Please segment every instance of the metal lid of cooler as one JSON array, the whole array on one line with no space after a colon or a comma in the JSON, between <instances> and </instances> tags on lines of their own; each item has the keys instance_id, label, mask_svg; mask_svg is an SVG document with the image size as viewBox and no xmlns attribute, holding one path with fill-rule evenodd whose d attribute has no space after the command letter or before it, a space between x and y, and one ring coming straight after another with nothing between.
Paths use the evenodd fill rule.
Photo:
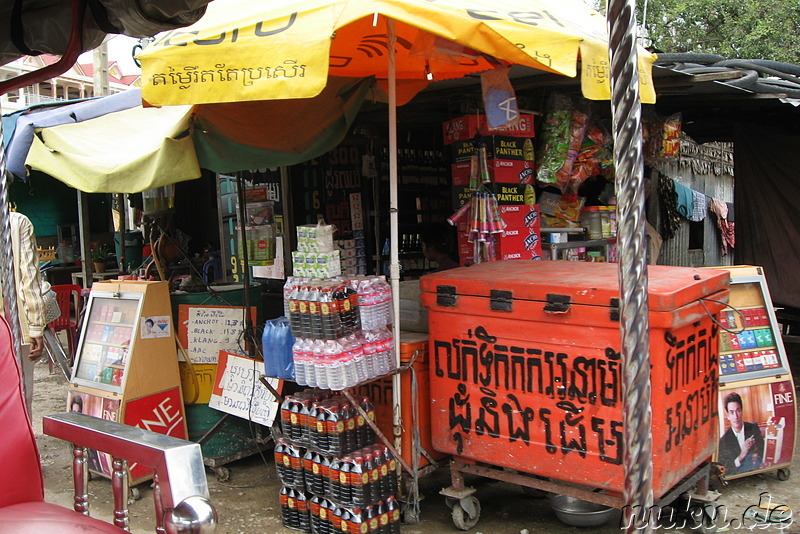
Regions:
<instances>
[{"instance_id":1,"label":"metal lid of cooler","mask_svg":"<svg viewBox=\"0 0 800 534\"><path fill-rule=\"evenodd\" d=\"M546 301L548 295L555 294L568 296L573 304L609 306L612 299L619 299L618 263L553 261L508 260L486 263L439 272L424 276L420 280L421 288L424 293L437 293L438 286L452 286L456 295L489 297L492 290L510 291L514 300ZM726 288L729 283L728 271L699 268L662 266L648 266L648 303L651 311L670 311Z\"/></svg>"}]
</instances>

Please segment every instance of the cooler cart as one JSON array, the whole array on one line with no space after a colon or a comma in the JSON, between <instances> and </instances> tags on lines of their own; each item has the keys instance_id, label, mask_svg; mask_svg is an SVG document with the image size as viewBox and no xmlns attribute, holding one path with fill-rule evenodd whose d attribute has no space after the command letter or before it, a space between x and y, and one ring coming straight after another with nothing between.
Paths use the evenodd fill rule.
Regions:
<instances>
[{"instance_id":1,"label":"cooler cart","mask_svg":"<svg viewBox=\"0 0 800 534\"><path fill-rule=\"evenodd\" d=\"M472 528L481 513L473 490L463 487L463 473L470 473L573 496L608 506L621 507L624 485L618 271L615 263L512 261L486 263L437 273L421 278L422 304L429 308L429 347L432 439L435 450L452 455L452 486L442 492L454 504L453 519L458 528ZM679 267L649 266L649 305L652 408L653 500L664 503L694 486L701 495L706 494L710 461L718 440L718 328L713 317L727 301L729 276L725 272Z\"/></svg>"}]
</instances>

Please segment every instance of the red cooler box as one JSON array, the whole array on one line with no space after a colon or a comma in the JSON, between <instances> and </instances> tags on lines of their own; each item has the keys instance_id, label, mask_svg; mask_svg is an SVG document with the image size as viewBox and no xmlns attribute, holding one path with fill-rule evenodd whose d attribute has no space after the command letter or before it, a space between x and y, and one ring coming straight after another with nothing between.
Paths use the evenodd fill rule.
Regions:
<instances>
[{"instance_id":1,"label":"red cooler box","mask_svg":"<svg viewBox=\"0 0 800 534\"><path fill-rule=\"evenodd\" d=\"M610 263L499 261L435 273L421 278L422 304L429 308L429 351L432 441L436 450L470 460L621 493L624 487L622 370L620 352L618 266ZM729 275L707 269L649 266L650 354L652 387L653 491L657 499L714 454L718 438L718 328L710 314L717 314L727 300Z\"/></svg>"}]
</instances>

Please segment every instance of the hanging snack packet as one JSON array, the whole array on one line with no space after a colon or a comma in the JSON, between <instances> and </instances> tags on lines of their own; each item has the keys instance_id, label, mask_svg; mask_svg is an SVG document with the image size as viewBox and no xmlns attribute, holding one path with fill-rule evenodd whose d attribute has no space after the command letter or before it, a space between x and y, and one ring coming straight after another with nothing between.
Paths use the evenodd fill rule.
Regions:
<instances>
[{"instance_id":1,"label":"hanging snack packet","mask_svg":"<svg viewBox=\"0 0 800 534\"><path fill-rule=\"evenodd\" d=\"M662 140L662 148L660 156L663 159L673 159L678 157L680 152L680 142L682 126L680 113L676 113L666 118L663 123Z\"/></svg>"},{"instance_id":2,"label":"hanging snack packet","mask_svg":"<svg viewBox=\"0 0 800 534\"><path fill-rule=\"evenodd\" d=\"M597 126L591 125L587 130L586 134L582 143L572 170L570 180L569 189L576 192L578 188L586 179L599 173L599 165L600 159L598 155L604 143L604 134Z\"/></svg>"},{"instance_id":3,"label":"hanging snack packet","mask_svg":"<svg viewBox=\"0 0 800 534\"><path fill-rule=\"evenodd\" d=\"M549 97L541 137L541 145L536 152L536 166L537 170L536 179L543 184L557 184L556 174L563 166L567 159L570 138L569 131L572 114L572 103L567 96L554 93Z\"/></svg>"},{"instance_id":4,"label":"hanging snack packet","mask_svg":"<svg viewBox=\"0 0 800 534\"><path fill-rule=\"evenodd\" d=\"M572 170L585 135L589 120L589 116L576 108L572 112L569 131L569 144L566 158L561 168L556 173L556 179L561 188L562 192L577 191L577 187L573 188L570 187L571 181Z\"/></svg>"}]
</instances>

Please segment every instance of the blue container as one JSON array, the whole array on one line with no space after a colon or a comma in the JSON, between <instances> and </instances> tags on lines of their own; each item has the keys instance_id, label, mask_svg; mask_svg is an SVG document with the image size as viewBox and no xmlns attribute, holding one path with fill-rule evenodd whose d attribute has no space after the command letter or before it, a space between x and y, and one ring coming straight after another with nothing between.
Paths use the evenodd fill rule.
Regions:
<instances>
[{"instance_id":1,"label":"blue container","mask_svg":"<svg viewBox=\"0 0 800 534\"><path fill-rule=\"evenodd\" d=\"M262 337L262 351L265 367L265 374L269 377L273 377L290 380L294 380L294 364L292 356L292 349L295 339L291 331L291 327L288 318L282 317L266 321Z\"/></svg>"}]
</instances>

